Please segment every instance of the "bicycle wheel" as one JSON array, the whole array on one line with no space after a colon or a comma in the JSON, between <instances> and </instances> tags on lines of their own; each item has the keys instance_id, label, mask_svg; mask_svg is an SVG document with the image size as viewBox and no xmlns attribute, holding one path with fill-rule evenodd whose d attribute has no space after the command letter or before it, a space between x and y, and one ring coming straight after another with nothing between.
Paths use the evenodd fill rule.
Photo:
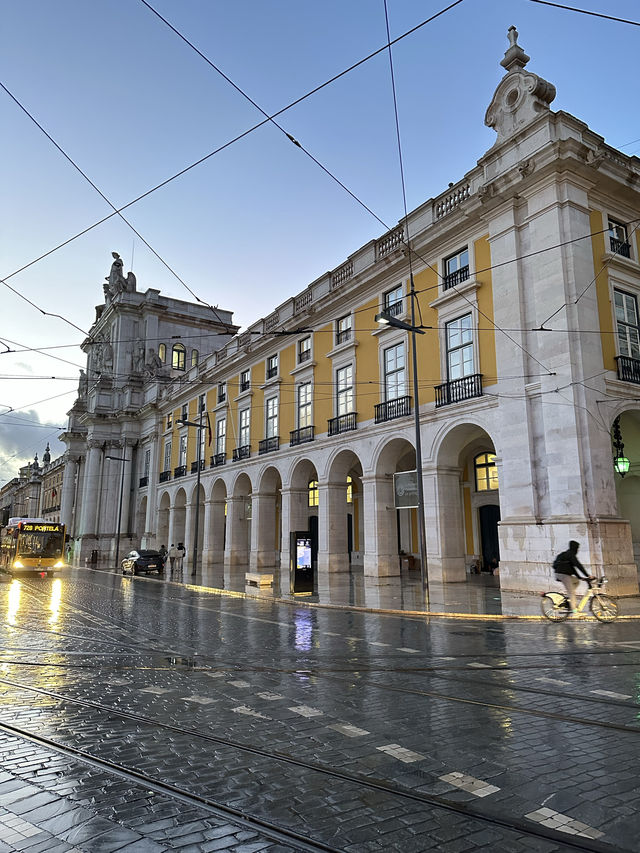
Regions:
<instances>
[{"instance_id":1,"label":"bicycle wheel","mask_svg":"<svg viewBox=\"0 0 640 853\"><path fill-rule=\"evenodd\" d=\"M542 614L551 621L556 622L564 621L569 617L570 609L568 599L562 593L554 592L548 592L542 596L541 603Z\"/></svg>"},{"instance_id":2,"label":"bicycle wheel","mask_svg":"<svg viewBox=\"0 0 640 853\"><path fill-rule=\"evenodd\" d=\"M597 620L606 623L614 621L618 615L618 606L616 600L606 594L598 593L592 597L590 604L590 610Z\"/></svg>"}]
</instances>

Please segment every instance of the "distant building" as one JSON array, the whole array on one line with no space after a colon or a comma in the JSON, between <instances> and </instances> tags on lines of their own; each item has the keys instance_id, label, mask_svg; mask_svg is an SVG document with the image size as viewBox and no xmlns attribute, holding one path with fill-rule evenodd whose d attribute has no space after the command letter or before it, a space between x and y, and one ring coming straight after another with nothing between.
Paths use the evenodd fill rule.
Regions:
<instances>
[{"instance_id":1,"label":"distant building","mask_svg":"<svg viewBox=\"0 0 640 853\"><path fill-rule=\"evenodd\" d=\"M64 456L51 461L49 445L47 445L43 458L42 478L41 483L39 516L51 522L60 522L60 515L65 463Z\"/></svg>"},{"instance_id":2,"label":"distant building","mask_svg":"<svg viewBox=\"0 0 640 853\"><path fill-rule=\"evenodd\" d=\"M231 313L162 297L156 289L140 293L114 267L84 349L88 362L63 440L67 446L61 517L74 533L77 559L98 548L104 560L113 559L121 482L123 486L121 547L184 542L190 555L194 540L196 498L200 502L198 543L202 564L246 565L258 569L289 565L291 532L308 531L320 576L362 566L366 585L400 572L401 556L418 557L416 509L394 509L394 474L415 468L410 334L405 327L378 327L374 318L382 311L407 324L412 317L409 256L418 298L414 316L426 333L417 339L429 579L464 583L471 567L498 561L503 590L541 590L550 580L552 559L572 538L581 541L581 560L595 571L603 568L615 593L637 593L640 552L640 238L640 161L614 149L575 116L550 110L555 86L525 68L528 60L512 27L503 63L505 70L484 119L497 133L496 141L463 178L423 204L389 232L357 249L348 259L237 336ZM631 463L625 477L614 470L614 458ZM179 424L202 418L206 430ZM202 484L196 496L198 457Z\"/></svg>"}]
</instances>

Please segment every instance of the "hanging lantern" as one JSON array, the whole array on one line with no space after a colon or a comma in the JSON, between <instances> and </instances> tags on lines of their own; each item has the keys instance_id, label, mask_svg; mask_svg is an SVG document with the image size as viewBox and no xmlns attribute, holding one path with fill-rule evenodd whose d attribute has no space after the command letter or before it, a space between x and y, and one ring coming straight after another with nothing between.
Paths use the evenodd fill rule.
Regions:
<instances>
[{"instance_id":1,"label":"hanging lantern","mask_svg":"<svg viewBox=\"0 0 640 853\"><path fill-rule=\"evenodd\" d=\"M630 466L630 460L624 454L624 445L622 441L620 426L620 416L615 419L613 426L613 458L614 470L623 478L628 473Z\"/></svg>"}]
</instances>

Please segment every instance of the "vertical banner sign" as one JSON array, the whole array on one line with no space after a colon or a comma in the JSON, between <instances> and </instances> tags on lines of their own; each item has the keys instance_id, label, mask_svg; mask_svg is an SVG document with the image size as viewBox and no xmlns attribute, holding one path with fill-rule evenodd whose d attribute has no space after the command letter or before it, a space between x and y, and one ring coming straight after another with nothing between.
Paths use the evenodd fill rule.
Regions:
<instances>
[{"instance_id":1,"label":"vertical banner sign","mask_svg":"<svg viewBox=\"0 0 640 853\"><path fill-rule=\"evenodd\" d=\"M396 509L405 509L416 508L419 506L418 497L417 470L394 473L394 505Z\"/></svg>"}]
</instances>

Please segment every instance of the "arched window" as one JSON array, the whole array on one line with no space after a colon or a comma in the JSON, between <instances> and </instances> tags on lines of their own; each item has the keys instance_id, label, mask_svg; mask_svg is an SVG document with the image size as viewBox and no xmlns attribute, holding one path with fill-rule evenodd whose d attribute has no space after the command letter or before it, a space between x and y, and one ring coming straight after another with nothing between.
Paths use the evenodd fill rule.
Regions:
<instances>
[{"instance_id":1,"label":"arched window","mask_svg":"<svg viewBox=\"0 0 640 853\"><path fill-rule=\"evenodd\" d=\"M475 470L476 488L477 492L498 489L498 474L495 462L495 454L489 453L482 453L475 457L474 464Z\"/></svg>"},{"instance_id":2,"label":"arched window","mask_svg":"<svg viewBox=\"0 0 640 853\"><path fill-rule=\"evenodd\" d=\"M166 344L162 343L161 343L158 348L158 355L161 361L164 363L166 362Z\"/></svg>"},{"instance_id":3,"label":"arched window","mask_svg":"<svg viewBox=\"0 0 640 853\"><path fill-rule=\"evenodd\" d=\"M197 365L198 363L199 358L199 354L198 350L194 349L192 349L191 354L191 365L192 367Z\"/></svg>"},{"instance_id":4,"label":"arched window","mask_svg":"<svg viewBox=\"0 0 640 853\"><path fill-rule=\"evenodd\" d=\"M308 485L308 507L318 507L319 505L318 480L311 480Z\"/></svg>"},{"instance_id":5,"label":"arched window","mask_svg":"<svg viewBox=\"0 0 640 853\"><path fill-rule=\"evenodd\" d=\"M184 345L177 343L172 347L172 369L185 371L186 351Z\"/></svg>"}]
</instances>

